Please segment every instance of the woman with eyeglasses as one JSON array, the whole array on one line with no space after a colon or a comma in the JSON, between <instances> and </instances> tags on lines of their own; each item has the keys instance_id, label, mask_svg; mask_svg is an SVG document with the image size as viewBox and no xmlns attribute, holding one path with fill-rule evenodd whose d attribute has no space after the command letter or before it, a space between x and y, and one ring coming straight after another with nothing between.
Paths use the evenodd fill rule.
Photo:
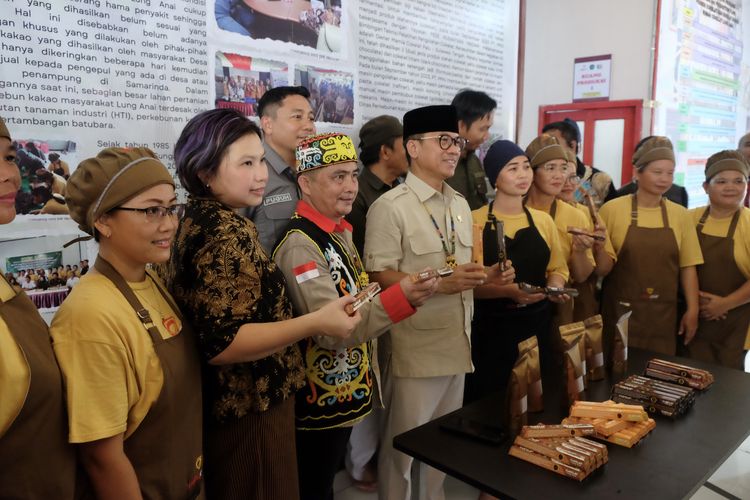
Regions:
<instances>
[{"instance_id":1,"label":"woman with eyeglasses","mask_svg":"<svg viewBox=\"0 0 750 500\"><path fill-rule=\"evenodd\" d=\"M175 146L175 164L182 184L189 194L185 215L176 236L166 272L167 284L197 332L198 345L204 368L206 487L207 497L225 500L238 499L297 499L299 495L295 438L294 397L305 381L304 363L297 343L310 336L327 335L342 338L348 338L361 318L360 314L348 315L344 308L354 297L345 297L331 302L314 312L294 318L283 274L261 246L255 224L235 211L262 203L268 174L259 128L241 113L227 109L216 109L197 114L184 128ZM311 273L295 270L302 280Z\"/></svg>"},{"instance_id":2,"label":"woman with eyeglasses","mask_svg":"<svg viewBox=\"0 0 750 500\"><path fill-rule=\"evenodd\" d=\"M84 160L70 177L65 194L72 218L85 233L99 242L98 256L92 269L82 277L55 314L50 330L54 348L64 379L69 422L69 442L76 444L87 482L84 498L197 498L202 492L202 419L200 365L192 333L169 293L148 266L167 261L182 207L177 204L172 176L150 149L140 148L105 148L97 156Z\"/></svg>"},{"instance_id":3,"label":"woman with eyeglasses","mask_svg":"<svg viewBox=\"0 0 750 500\"><path fill-rule=\"evenodd\" d=\"M582 282L572 282L571 286L578 291L578 295L573 301L572 321L582 321L600 313L598 281L610 272L616 258L616 254L603 222L597 212L594 220L588 206L578 202L576 198L576 191L582 189L580 177L574 172L577 165L575 153L570 149L566 149L569 171L559 195L558 199L564 201L582 212L586 218L587 226L581 228L605 238L604 241L594 240L592 251L595 263L594 271L590 275L588 279Z\"/></svg>"},{"instance_id":4,"label":"woman with eyeglasses","mask_svg":"<svg viewBox=\"0 0 750 500\"><path fill-rule=\"evenodd\" d=\"M667 137L651 136L641 141L636 147L633 157L637 187L636 193L611 200L602 206L600 215L608 230L618 259L603 284L602 303L605 349L611 348L615 325L622 310L621 304L627 304L632 311L629 323L628 342L630 346L670 355L676 354L678 333L686 345L691 341L697 328L699 307L696 266L704 263L694 224L686 208L663 198L674 180L675 158L671 142ZM680 284L686 301L686 311L678 319L678 288Z\"/></svg>"},{"instance_id":5,"label":"woman with eyeglasses","mask_svg":"<svg viewBox=\"0 0 750 500\"><path fill-rule=\"evenodd\" d=\"M725 150L712 155L706 163L704 189L709 197L709 205L697 208L690 211L696 225L704 263L696 267L700 289L700 314L697 332L688 346L690 357L738 369L743 369L743 347L749 347L746 342L750 318L750 209L742 206L747 187L748 165L742 154L734 150Z\"/></svg>"},{"instance_id":6,"label":"woman with eyeglasses","mask_svg":"<svg viewBox=\"0 0 750 500\"><path fill-rule=\"evenodd\" d=\"M505 391L510 373L518 354L517 343L529 337L537 335L544 356L551 354L549 338L551 315L550 301L563 302L567 298L547 297L540 293L530 294L520 291L518 283L523 282L536 286L563 287L568 278L568 270L554 221L544 212L525 206L523 200L533 180L532 168L524 151L511 141L499 140L491 145L483 161L485 173L496 190L494 199L488 206L472 211L473 223L484 227L484 265L493 265L498 262L498 245L492 227L498 221L503 222L507 258L512 261L517 282L509 285L485 285L474 290L475 310L472 325L472 360L476 371L466 376L465 404L494 392Z\"/></svg>"},{"instance_id":7,"label":"woman with eyeglasses","mask_svg":"<svg viewBox=\"0 0 750 500\"><path fill-rule=\"evenodd\" d=\"M29 499L54 498L73 500L75 493L76 463L75 450L68 442L62 378L50 344L48 327L29 298L19 287L13 287L13 277L7 274L0 277L0 498ZM0 118L0 225L12 223L16 215L15 202L21 183L19 168L15 163L16 155L9 131Z\"/></svg>"},{"instance_id":8,"label":"woman with eyeglasses","mask_svg":"<svg viewBox=\"0 0 750 500\"><path fill-rule=\"evenodd\" d=\"M548 213L555 223L558 233L561 247L570 272L569 284L586 282L591 275L596 264L592 251L596 242L592 237L583 235L573 235L568 232L568 227L589 228L588 218L579 210L557 199L568 176L576 172L569 169L566 150L553 135L543 134L531 142L526 150L534 173L533 181L525 200L526 206ZM554 311L552 333L553 344L558 344L557 327L573 322L574 300L569 300L556 306Z\"/></svg>"}]
</instances>

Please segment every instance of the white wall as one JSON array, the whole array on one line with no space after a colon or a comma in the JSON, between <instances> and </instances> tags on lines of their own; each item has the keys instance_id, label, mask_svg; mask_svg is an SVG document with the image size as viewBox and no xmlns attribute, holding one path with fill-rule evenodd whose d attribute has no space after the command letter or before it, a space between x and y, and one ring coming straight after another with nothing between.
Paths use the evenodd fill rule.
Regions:
<instances>
[{"instance_id":1,"label":"white wall","mask_svg":"<svg viewBox=\"0 0 750 500\"><path fill-rule=\"evenodd\" d=\"M612 67L611 100L639 99L650 100L651 50L655 16L656 0L526 0L525 64L523 86L523 102L518 125L520 146L524 147L537 135L539 105L572 103L573 63L575 58L612 53ZM649 109L644 109L642 136L648 135L651 114Z\"/></svg>"}]
</instances>

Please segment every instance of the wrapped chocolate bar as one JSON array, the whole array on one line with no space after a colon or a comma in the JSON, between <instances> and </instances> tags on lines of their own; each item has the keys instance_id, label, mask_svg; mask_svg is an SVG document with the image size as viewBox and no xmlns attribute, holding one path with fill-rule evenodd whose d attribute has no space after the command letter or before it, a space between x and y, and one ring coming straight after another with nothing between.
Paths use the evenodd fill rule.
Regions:
<instances>
[{"instance_id":1,"label":"wrapped chocolate bar","mask_svg":"<svg viewBox=\"0 0 750 500\"><path fill-rule=\"evenodd\" d=\"M583 381L585 389L587 386L587 381L585 375L587 371L586 344L586 328L584 322L577 322L559 326L559 332L563 348L564 351L568 350L573 343L579 340L577 343L580 353L581 364L584 375Z\"/></svg>"},{"instance_id":2,"label":"wrapped chocolate bar","mask_svg":"<svg viewBox=\"0 0 750 500\"><path fill-rule=\"evenodd\" d=\"M472 262L476 264L480 264L484 265L484 256L483 233L483 226L478 224L472 224L472 238L473 242L472 253Z\"/></svg>"},{"instance_id":3,"label":"wrapped chocolate bar","mask_svg":"<svg viewBox=\"0 0 750 500\"><path fill-rule=\"evenodd\" d=\"M699 390L706 390L714 381L714 377L710 372L700 369L659 359L653 359L648 362L646 369L645 375L652 378L658 379Z\"/></svg>"},{"instance_id":4,"label":"wrapped chocolate bar","mask_svg":"<svg viewBox=\"0 0 750 500\"><path fill-rule=\"evenodd\" d=\"M605 374L603 347L603 324L601 315L596 315L584 320L586 344L585 344L587 375L588 380L594 381L603 379Z\"/></svg>"},{"instance_id":5,"label":"wrapped chocolate bar","mask_svg":"<svg viewBox=\"0 0 750 500\"><path fill-rule=\"evenodd\" d=\"M566 385L567 403L570 404L585 398L584 378L584 372L579 344L583 341L583 337L579 335L572 343L565 353L565 365Z\"/></svg>"},{"instance_id":6,"label":"wrapped chocolate bar","mask_svg":"<svg viewBox=\"0 0 750 500\"><path fill-rule=\"evenodd\" d=\"M538 412L543 411L543 392L542 385L540 361L538 344L536 335L518 343L518 348L519 354L525 354L527 358L527 381L528 385L527 392L528 412Z\"/></svg>"},{"instance_id":7,"label":"wrapped chocolate bar","mask_svg":"<svg viewBox=\"0 0 750 500\"><path fill-rule=\"evenodd\" d=\"M692 405L694 401L694 391L687 387L681 387L662 381L639 376L633 375L615 385L612 389L612 399L618 402L630 404L641 404L650 413L658 414L672 418L676 418L684 414Z\"/></svg>"},{"instance_id":8,"label":"wrapped chocolate bar","mask_svg":"<svg viewBox=\"0 0 750 500\"><path fill-rule=\"evenodd\" d=\"M620 316L616 324L613 347L612 374L619 376L624 375L627 371L628 345L628 327L629 321L632 311L628 311Z\"/></svg>"},{"instance_id":9,"label":"wrapped chocolate bar","mask_svg":"<svg viewBox=\"0 0 750 500\"><path fill-rule=\"evenodd\" d=\"M528 401L527 397L528 387L528 353L520 354L512 370L507 391L506 400L506 414L508 421L506 426L511 434L516 434L527 422L527 411Z\"/></svg>"}]
</instances>

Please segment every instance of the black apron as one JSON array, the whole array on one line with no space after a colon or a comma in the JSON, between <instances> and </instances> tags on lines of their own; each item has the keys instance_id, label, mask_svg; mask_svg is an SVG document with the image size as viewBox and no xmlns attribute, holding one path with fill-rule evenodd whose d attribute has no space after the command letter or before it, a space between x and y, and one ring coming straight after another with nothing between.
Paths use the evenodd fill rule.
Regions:
<instances>
[{"instance_id":1,"label":"black apron","mask_svg":"<svg viewBox=\"0 0 750 500\"><path fill-rule=\"evenodd\" d=\"M540 347L540 354L551 355L549 334L551 317L551 308L548 299L523 307L510 299L475 299L475 311L472 323L472 360L476 371L466 376L465 404L474 401L494 392L505 391L512 368L518 356L517 343L536 334ZM523 207L529 226L518 231L513 239L505 237L506 250L516 272L516 281L538 286L546 286L547 269L550 258L550 249L538 230L528 209ZM494 217L491 202L488 208L488 219L483 232L485 265L493 265L498 262L497 240L491 234Z\"/></svg>"},{"instance_id":2,"label":"black apron","mask_svg":"<svg viewBox=\"0 0 750 500\"><path fill-rule=\"evenodd\" d=\"M743 370L744 343L750 321L750 302L728 311L726 319L715 321L700 319L696 335L688 346L689 355L693 358ZM705 263L697 267L700 290L720 296L726 296L738 289L747 281L737 265L734 254L734 236L741 210L737 210L733 217L726 237L718 237L705 234L701 231L710 212L707 206L697 226L698 236Z\"/></svg>"},{"instance_id":3,"label":"black apron","mask_svg":"<svg viewBox=\"0 0 750 500\"><path fill-rule=\"evenodd\" d=\"M0 439L0 499L53 499L68 500L74 498L76 479L76 467L75 450L68 442L68 425L61 372L54 356L47 325L43 320L32 302L25 293L20 292L6 302L0 302L0 314L22 352L29 369L30 378L28 391L23 405L10 427Z\"/></svg>"}]
</instances>

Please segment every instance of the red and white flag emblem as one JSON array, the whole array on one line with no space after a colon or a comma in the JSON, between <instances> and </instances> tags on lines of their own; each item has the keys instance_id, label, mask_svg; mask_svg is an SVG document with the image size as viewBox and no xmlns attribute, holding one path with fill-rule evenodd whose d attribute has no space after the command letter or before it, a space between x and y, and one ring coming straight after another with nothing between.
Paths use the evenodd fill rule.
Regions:
<instances>
[{"instance_id":1,"label":"red and white flag emblem","mask_svg":"<svg viewBox=\"0 0 750 500\"><path fill-rule=\"evenodd\" d=\"M300 284L306 281L320 276L320 274L316 264L314 261L310 261L294 268L293 270L297 283Z\"/></svg>"}]
</instances>

